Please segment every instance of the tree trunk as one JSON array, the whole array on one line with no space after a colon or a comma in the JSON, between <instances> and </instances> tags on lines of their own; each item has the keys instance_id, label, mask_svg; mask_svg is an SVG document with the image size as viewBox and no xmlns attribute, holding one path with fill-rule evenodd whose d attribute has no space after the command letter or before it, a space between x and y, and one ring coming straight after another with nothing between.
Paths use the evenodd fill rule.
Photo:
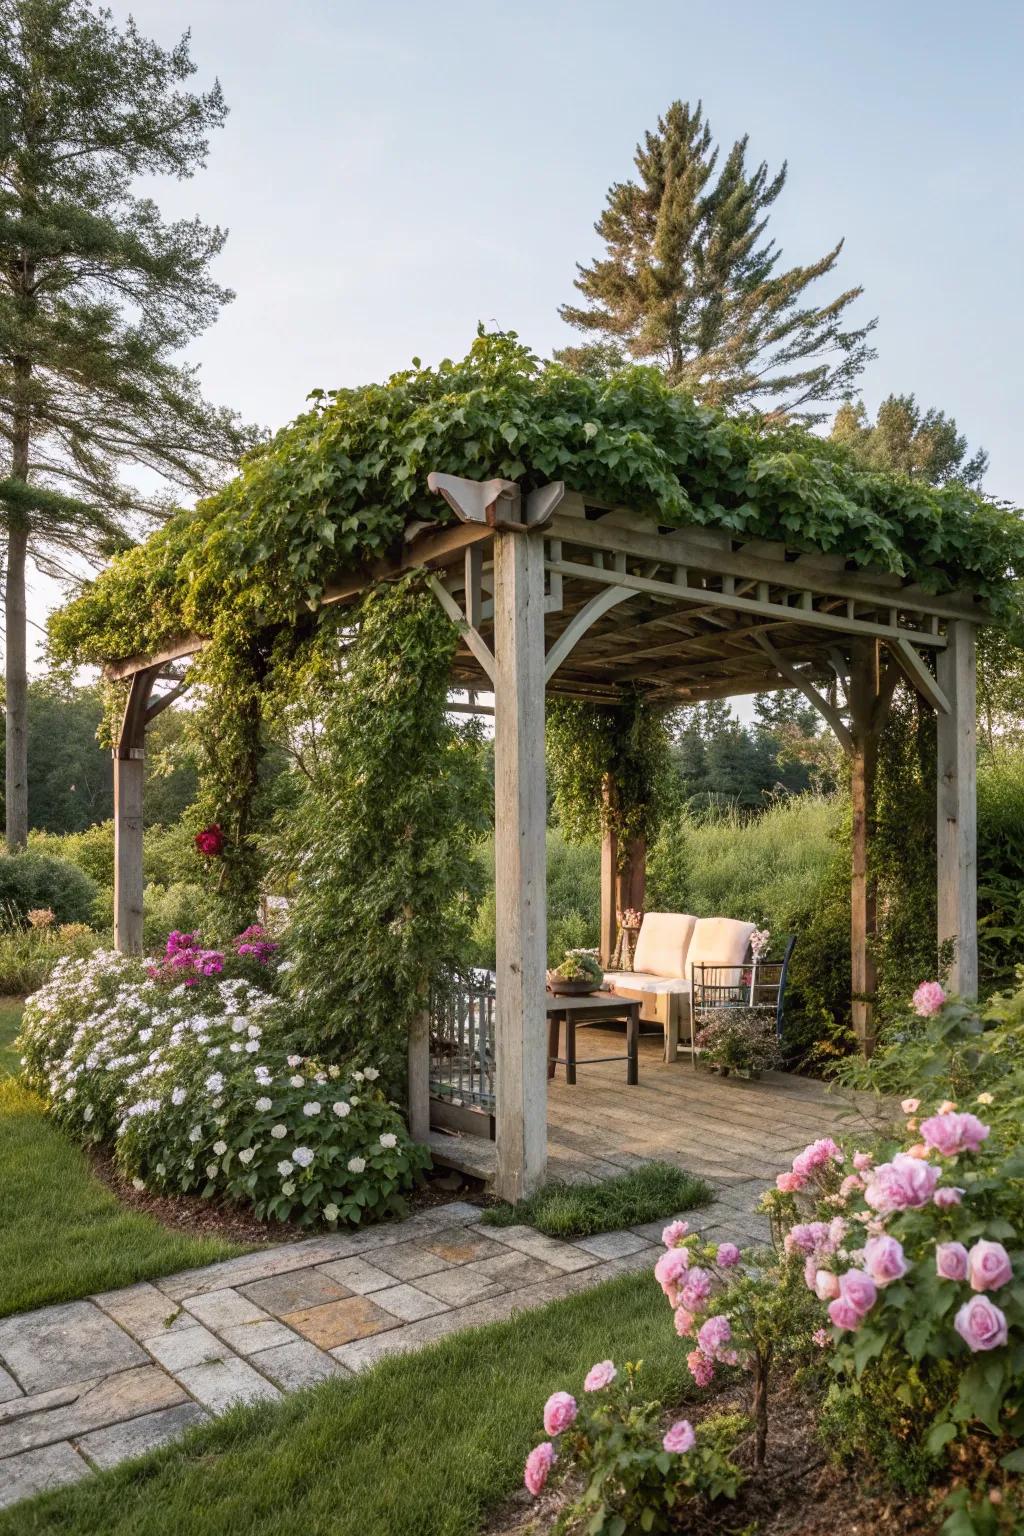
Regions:
<instances>
[{"instance_id":1,"label":"tree trunk","mask_svg":"<svg viewBox=\"0 0 1024 1536\"><path fill-rule=\"evenodd\" d=\"M13 853L25 848L28 832L26 566L29 525L23 514L12 507L7 514L7 561L5 591L6 698L6 750L5 779L7 848ZM30 373L29 364L19 361L15 365L17 393L14 417L11 472L13 479L27 482L29 466L29 418L27 395Z\"/></svg>"}]
</instances>

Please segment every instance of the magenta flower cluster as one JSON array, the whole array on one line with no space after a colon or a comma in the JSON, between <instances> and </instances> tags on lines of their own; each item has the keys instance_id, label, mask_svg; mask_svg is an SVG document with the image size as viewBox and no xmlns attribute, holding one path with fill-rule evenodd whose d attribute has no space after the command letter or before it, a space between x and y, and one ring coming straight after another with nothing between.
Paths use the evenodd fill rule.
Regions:
<instances>
[{"instance_id":1,"label":"magenta flower cluster","mask_svg":"<svg viewBox=\"0 0 1024 1536\"><path fill-rule=\"evenodd\" d=\"M242 957L249 957L264 965L270 961L279 946L277 942L270 939L261 924L253 924L248 927L235 938L233 945L236 954Z\"/></svg>"},{"instance_id":2,"label":"magenta flower cluster","mask_svg":"<svg viewBox=\"0 0 1024 1536\"><path fill-rule=\"evenodd\" d=\"M223 973L225 956L223 951L203 947L199 932L188 933L175 930L168 935L164 955L148 964L146 970L151 979L194 987L203 979ZM255 924L247 928L232 941L232 950L240 957L249 957L264 965L269 963L278 947L277 943L270 940L261 925Z\"/></svg>"}]
</instances>

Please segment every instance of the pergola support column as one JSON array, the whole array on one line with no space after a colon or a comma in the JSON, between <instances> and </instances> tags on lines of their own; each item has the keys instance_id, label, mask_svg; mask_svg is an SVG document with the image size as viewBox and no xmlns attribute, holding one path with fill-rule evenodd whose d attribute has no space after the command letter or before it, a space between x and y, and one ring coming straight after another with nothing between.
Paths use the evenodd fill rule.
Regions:
<instances>
[{"instance_id":1,"label":"pergola support column","mask_svg":"<svg viewBox=\"0 0 1024 1536\"><path fill-rule=\"evenodd\" d=\"M540 533L509 529L494 532L495 857L496 875L496 1194L513 1203L533 1193L544 1180L547 1154L547 1041L545 999L546 941L546 808L544 742L544 551Z\"/></svg>"},{"instance_id":2,"label":"pergola support column","mask_svg":"<svg viewBox=\"0 0 1024 1536\"><path fill-rule=\"evenodd\" d=\"M938 684L949 703L949 711L937 717L937 886L938 940L940 949L953 948L948 977L950 990L967 999L978 995L977 900L976 753L976 640L974 624L958 619L947 626L947 646L937 657Z\"/></svg>"},{"instance_id":3,"label":"pergola support column","mask_svg":"<svg viewBox=\"0 0 1024 1536\"><path fill-rule=\"evenodd\" d=\"M114 774L114 949L127 954L140 954L143 949L143 830L144 744L147 723L162 701L151 709L150 700L154 683L165 663L160 660L132 675L119 739L113 750Z\"/></svg>"},{"instance_id":4,"label":"pergola support column","mask_svg":"<svg viewBox=\"0 0 1024 1536\"><path fill-rule=\"evenodd\" d=\"M143 811L144 749L140 746L114 749L114 861L115 865L114 944L116 951L127 954L140 954L143 949Z\"/></svg>"}]
</instances>

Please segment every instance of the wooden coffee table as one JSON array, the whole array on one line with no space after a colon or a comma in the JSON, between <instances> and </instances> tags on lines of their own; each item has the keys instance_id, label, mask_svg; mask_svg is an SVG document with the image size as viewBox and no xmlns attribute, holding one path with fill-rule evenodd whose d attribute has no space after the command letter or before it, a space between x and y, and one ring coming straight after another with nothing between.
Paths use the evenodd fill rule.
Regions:
<instances>
[{"instance_id":1,"label":"wooden coffee table","mask_svg":"<svg viewBox=\"0 0 1024 1536\"><path fill-rule=\"evenodd\" d=\"M556 994L546 991L546 1010L549 1023L548 1078L553 1078L557 1064L565 1065L565 1083L575 1086L577 1065L626 1060L627 1064L626 1085L638 1085L638 1054L640 1003L602 992L583 995ZM577 1060L576 1049L576 1023L588 1024L603 1022L626 1022L626 1054ZM565 1056L558 1056L559 1028L565 1023Z\"/></svg>"}]
</instances>

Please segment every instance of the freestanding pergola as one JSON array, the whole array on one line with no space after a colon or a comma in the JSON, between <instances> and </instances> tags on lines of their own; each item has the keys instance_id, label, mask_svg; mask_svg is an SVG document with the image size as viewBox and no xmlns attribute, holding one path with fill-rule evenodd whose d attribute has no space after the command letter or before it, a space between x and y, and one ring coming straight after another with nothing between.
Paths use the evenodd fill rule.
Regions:
<instances>
[{"instance_id":1,"label":"freestanding pergola","mask_svg":"<svg viewBox=\"0 0 1024 1536\"><path fill-rule=\"evenodd\" d=\"M425 567L434 593L462 633L451 681L454 689L493 694L495 727L497 1192L513 1202L532 1192L544 1178L547 1151L545 986L546 893L544 713L546 692L595 703L615 703L627 688L640 688L653 704L667 706L779 688L798 688L827 720L850 761L853 810L851 953L854 1024L863 1049L872 1049L874 899L868 868L870 809L879 735L897 681L906 680L936 712L938 725L938 942L952 950L951 988L969 998L977 989L975 631L988 615L975 596L955 593L938 597L888 571L855 567L844 556L792 551L782 542L740 540L724 530L698 527L668 530L630 508L602 505L555 482L524 495L512 480L475 481L435 471L428 483L446 499L456 519L446 525L409 523L400 549L324 593L324 603L352 602L370 585ZM155 655L133 657L107 667L106 676L131 681L115 762L115 944L124 951L142 950L142 781L145 725L188 686L187 676L159 697L153 686L173 665L202 648L202 637L191 636ZM606 837L602 861L602 941L607 950L615 922L617 852ZM413 1042L409 1108L413 1124L422 1126L426 1088L423 1042ZM642 882L642 850L631 850L634 893Z\"/></svg>"}]
</instances>

